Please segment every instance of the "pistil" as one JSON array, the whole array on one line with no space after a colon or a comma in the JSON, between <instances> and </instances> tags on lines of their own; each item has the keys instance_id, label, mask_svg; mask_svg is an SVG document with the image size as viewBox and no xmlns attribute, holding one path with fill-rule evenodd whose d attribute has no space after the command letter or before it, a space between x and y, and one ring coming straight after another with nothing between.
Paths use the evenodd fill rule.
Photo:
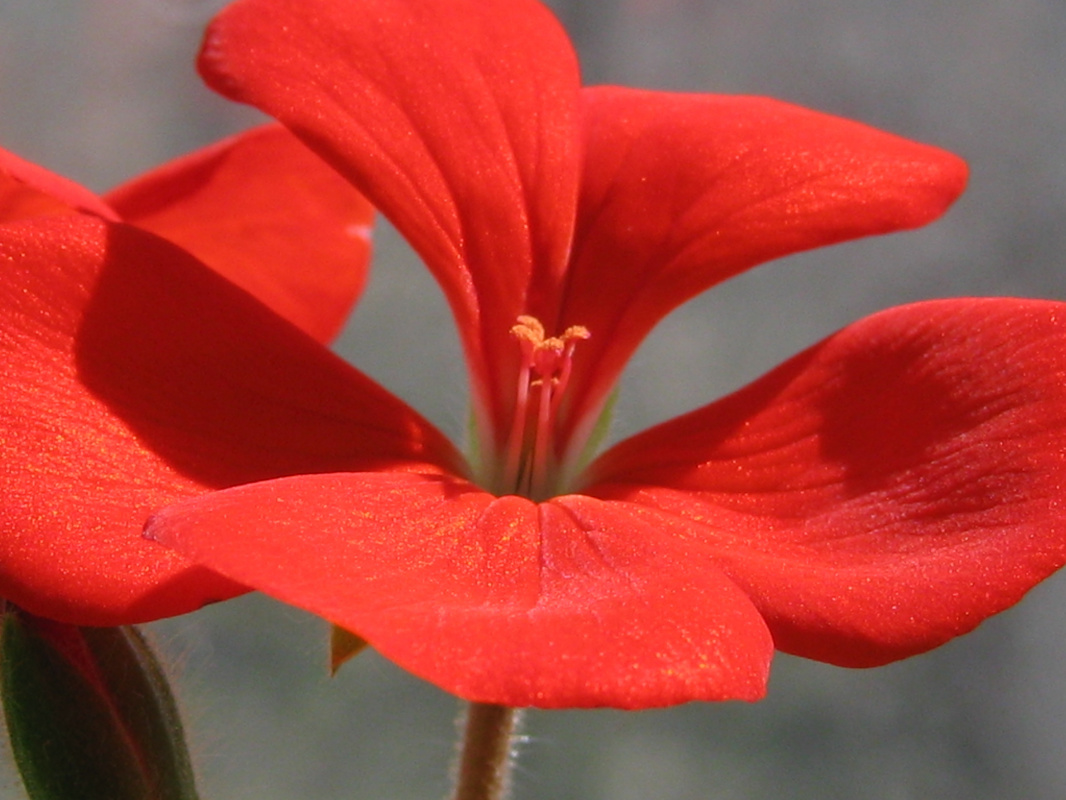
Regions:
<instances>
[{"instance_id":1,"label":"pistil","mask_svg":"<svg viewBox=\"0 0 1066 800\"><path fill-rule=\"evenodd\" d=\"M534 498L541 497L548 485L553 458L552 437L563 394L572 371L573 355L578 341L589 338L589 331L582 326L571 326L559 336L546 337L543 325L533 316L520 316L511 331L518 341L522 358L517 382L515 412L507 445L507 454L503 478L504 490ZM538 396L535 411L531 400L534 390Z\"/></svg>"}]
</instances>

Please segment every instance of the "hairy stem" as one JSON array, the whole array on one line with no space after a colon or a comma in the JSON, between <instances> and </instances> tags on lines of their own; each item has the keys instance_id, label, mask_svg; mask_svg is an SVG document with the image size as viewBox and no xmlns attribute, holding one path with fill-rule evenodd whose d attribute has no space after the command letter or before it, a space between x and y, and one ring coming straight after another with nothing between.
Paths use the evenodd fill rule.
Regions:
<instances>
[{"instance_id":1,"label":"hairy stem","mask_svg":"<svg viewBox=\"0 0 1066 800\"><path fill-rule=\"evenodd\" d=\"M512 757L512 735L518 712L513 708L490 704L470 703L467 711L464 736L453 800L505 800Z\"/></svg>"}]
</instances>

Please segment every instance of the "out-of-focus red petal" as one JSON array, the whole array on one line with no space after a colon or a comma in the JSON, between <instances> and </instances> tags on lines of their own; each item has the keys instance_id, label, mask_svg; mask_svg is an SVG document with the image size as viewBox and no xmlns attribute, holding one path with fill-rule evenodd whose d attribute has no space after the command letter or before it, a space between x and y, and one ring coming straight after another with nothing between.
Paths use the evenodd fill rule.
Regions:
<instances>
[{"instance_id":1,"label":"out-of-focus red petal","mask_svg":"<svg viewBox=\"0 0 1066 800\"><path fill-rule=\"evenodd\" d=\"M203 489L297 473L351 469L410 469L430 472L458 466L458 457L442 435L415 413L243 291L169 243L131 227L84 216L40 218L5 226L0 241L0 569L0 595L39 615L78 624L108 625L139 621L184 612L239 591L238 587L139 538L143 521L151 510Z\"/></svg>"},{"instance_id":2,"label":"out-of-focus red petal","mask_svg":"<svg viewBox=\"0 0 1066 800\"><path fill-rule=\"evenodd\" d=\"M922 303L886 311L855 324L800 355L734 395L619 444L591 467L589 494L643 506L649 515L701 523L678 535L715 550L723 570L748 591L769 622L779 649L847 666L875 665L933 648L1017 602L1028 589L1066 563L1066 518L1063 514L1063 488L1066 484L1066 303L1008 299L969 299Z\"/></svg>"},{"instance_id":3,"label":"out-of-focus red petal","mask_svg":"<svg viewBox=\"0 0 1066 800\"><path fill-rule=\"evenodd\" d=\"M365 284L369 261L373 208L345 179L281 127L271 126L250 131L165 165L109 193L106 198L125 220L177 244L261 300L279 314L324 343L332 340L340 331Z\"/></svg>"},{"instance_id":4,"label":"out-of-focus red petal","mask_svg":"<svg viewBox=\"0 0 1066 800\"><path fill-rule=\"evenodd\" d=\"M573 258L558 330L575 323L587 326L593 335L580 349L570 390L578 416L601 403L630 355L654 324L680 303L747 268L776 257L853 238L920 226L937 218L964 189L968 169L955 155L853 122L769 99L756 97L674 94L601 86L583 91L586 159Z\"/></svg>"},{"instance_id":5,"label":"out-of-focus red petal","mask_svg":"<svg viewBox=\"0 0 1066 800\"><path fill-rule=\"evenodd\" d=\"M286 124L354 183L394 223L435 272L455 312L474 379L475 396L495 419L510 412L518 355L508 332L519 313L540 313L545 300L555 302L566 262L575 216L579 164L577 127L578 75L575 57L564 32L543 4L530 0L239 0L223 10L209 29L201 58L201 71L211 86L231 98L257 106Z\"/></svg>"},{"instance_id":6,"label":"out-of-focus red petal","mask_svg":"<svg viewBox=\"0 0 1066 800\"><path fill-rule=\"evenodd\" d=\"M117 216L107 203L89 190L68 179L50 172L7 151L0 149L0 224L38 216L50 216L77 213L87 213L115 221Z\"/></svg>"},{"instance_id":7,"label":"out-of-focus red petal","mask_svg":"<svg viewBox=\"0 0 1066 800\"><path fill-rule=\"evenodd\" d=\"M639 519L591 498L569 497L539 505L515 496L496 497L455 479L404 474L339 474L287 478L204 495L154 514L146 534L232 578L314 612L357 633L403 667L464 698L514 706L566 707L603 705L632 708L666 705L690 700L757 699L763 694L773 647L768 631L748 598L712 564L696 572L674 549L660 550L661 534Z\"/></svg>"}]
</instances>

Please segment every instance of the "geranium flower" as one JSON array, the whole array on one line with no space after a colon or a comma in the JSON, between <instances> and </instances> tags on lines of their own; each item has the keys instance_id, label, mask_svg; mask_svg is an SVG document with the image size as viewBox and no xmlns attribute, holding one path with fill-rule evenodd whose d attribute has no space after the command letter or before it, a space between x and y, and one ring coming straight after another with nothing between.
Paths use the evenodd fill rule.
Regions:
<instances>
[{"instance_id":1,"label":"geranium flower","mask_svg":"<svg viewBox=\"0 0 1066 800\"><path fill-rule=\"evenodd\" d=\"M3 530L30 573L46 555L47 499L62 489L79 504L103 488L123 515L112 543L121 550L129 518L166 492L193 496L153 515L146 533L214 572L312 611L363 637L398 664L469 700L510 705L639 707L762 695L773 649L856 667L883 663L932 648L1007 607L1065 560L1056 506L1064 472L1063 305L1021 300L946 300L888 311L843 330L736 394L622 442L587 464L584 452L625 361L660 317L693 295L764 260L814 246L921 225L937 217L963 188L965 168L946 153L848 122L765 99L664 94L609 87L581 89L571 46L547 10L531 0L240 0L222 13L209 32L201 66L212 85L277 117L387 213L435 273L455 313L471 376L477 444L468 461L420 416L175 249L127 227L79 218L76 236L44 221L4 231L0 246L28 275L47 274L49 292L35 289L36 331L46 341L51 318L65 319L60 287L84 287L61 333L65 361L47 350L14 375L48 397L53 383L79 389L72 410L89 403L122 437L108 470L81 469L36 495ZM207 494L175 490L176 474L203 484L237 483L256 471L286 476ZM152 454L151 470L113 469L133 449ZM241 476L228 465L254 448L259 460ZM189 608L210 598L206 583L190 582ZM130 607L103 597L96 605L119 617ZM89 425L75 434L80 448L95 438ZM145 263L163 264L168 291Z\"/></svg>"},{"instance_id":2,"label":"geranium flower","mask_svg":"<svg viewBox=\"0 0 1066 800\"><path fill-rule=\"evenodd\" d=\"M692 295L771 257L860 236L917 226L936 218L964 187L965 167L951 154L769 99L659 93L614 87L581 88L571 45L547 9L530 0L237 0L212 23L200 67L212 87L274 115L361 189L405 235L437 278L455 314L471 377L476 435L475 456L463 464L436 440L419 455L434 471L401 460L386 469L283 478L196 497L154 515L146 534L223 574L320 615L361 636L398 664L464 698L503 705L641 707L763 695L773 648L850 667L882 664L933 648L1018 601L1030 587L1062 565L1066 549L1058 509L1066 447L1066 305L1011 299L946 300L893 309L853 324L735 394L624 441L586 465L583 454L626 360L658 319ZM423 441L426 432L381 422L380 431Z\"/></svg>"},{"instance_id":3,"label":"geranium flower","mask_svg":"<svg viewBox=\"0 0 1066 800\"><path fill-rule=\"evenodd\" d=\"M308 439L287 430L310 426L343 447L344 434L327 418L334 399L318 395L333 388L322 345L338 332L365 280L371 208L363 197L279 125L248 132L142 176L102 198L6 151L0 153L0 564L0 596L44 617L80 625L120 625L181 613L247 590L139 537L145 517L152 509L206 489L348 463L327 448L308 453ZM288 385L303 370L313 371L305 385ZM344 391L358 391L346 374Z\"/></svg>"}]
</instances>

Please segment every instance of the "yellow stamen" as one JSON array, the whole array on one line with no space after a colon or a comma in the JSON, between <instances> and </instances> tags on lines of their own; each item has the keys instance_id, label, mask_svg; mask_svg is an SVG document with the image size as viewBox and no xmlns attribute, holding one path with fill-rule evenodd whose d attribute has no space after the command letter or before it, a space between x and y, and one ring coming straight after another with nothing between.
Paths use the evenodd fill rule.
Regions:
<instances>
[{"instance_id":1,"label":"yellow stamen","mask_svg":"<svg viewBox=\"0 0 1066 800\"><path fill-rule=\"evenodd\" d=\"M518 341L522 357L517 384L515 413L508 442L504 479L506 490L529 496L535 495L545 488L552 459L551 439L562 396L570 377L574 351L578 341L589 338L590 332L582 326L571 326L559 337L546 337L544 326L535 317L522 315L510 331ZM533 412L530 406L530 392L534 387L539 391L537 410Z\"/></svg>"}]
</instances>

